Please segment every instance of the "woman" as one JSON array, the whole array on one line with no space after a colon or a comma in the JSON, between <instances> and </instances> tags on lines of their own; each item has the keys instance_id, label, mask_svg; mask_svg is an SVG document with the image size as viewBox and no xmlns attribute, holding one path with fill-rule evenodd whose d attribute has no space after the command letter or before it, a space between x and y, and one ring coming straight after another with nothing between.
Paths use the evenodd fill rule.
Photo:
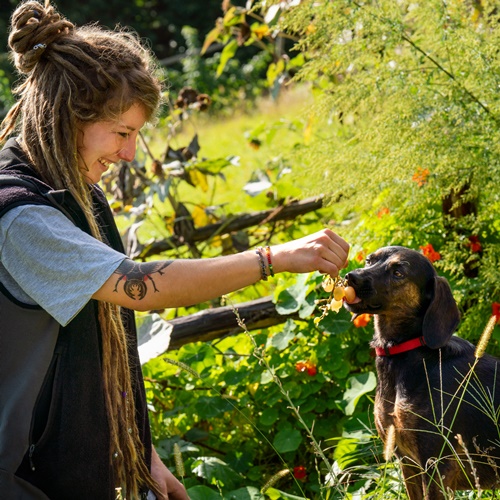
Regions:
<instances>
[{"instance_id":1,"label":"woman","mask_svg":"<svg viewBox=\"0 0 500 500\"><path fill-rule=\"evenodd\" d=\"M161 86L148 52L131 33L106 30L94 26L77 28L58 14L48 1L43 5L33 0L21 4L13 14L9 41L16 67L26 77L16 91L19 97L2 124L0 142L7 140L0 154L0 314L2 318L0 345L0 490L3 499L114 499L119 488L124 499L154 497L186 500L186 492L161 461L151 444L144 389L137 349L133 310L148 310L187 305L213 298L264 279L273 272L309 272L315 270L335 275L346 263L349 245L329 229L269 249L267 253L251 251L222 258L135 263L126 257L113 217L97 183L108 168L119 160L133 161L137 136L144 124L153 120L160 104Z\"/></svg>"}]
</instances>

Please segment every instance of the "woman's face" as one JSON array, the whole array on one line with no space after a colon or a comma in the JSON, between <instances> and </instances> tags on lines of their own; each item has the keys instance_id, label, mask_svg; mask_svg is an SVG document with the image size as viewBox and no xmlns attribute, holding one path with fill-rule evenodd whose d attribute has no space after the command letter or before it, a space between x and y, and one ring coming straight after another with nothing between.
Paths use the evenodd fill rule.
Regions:
<instances>
[{"instance_id":1,"label":"woman's face","mask_svg":"<svg viewBox=\"0 0 500 500\"><path fill-rule=\"evenodd\" d=\"M116 119L118 120L97 122L82 126L78 139L78 165L88 184L98 183L105 171L113 164L121 160L129 162L135 158L136 144L138 133L145 123L146 119L143 107L139 104L135 104Z\"/></svg>"}]
</instances>

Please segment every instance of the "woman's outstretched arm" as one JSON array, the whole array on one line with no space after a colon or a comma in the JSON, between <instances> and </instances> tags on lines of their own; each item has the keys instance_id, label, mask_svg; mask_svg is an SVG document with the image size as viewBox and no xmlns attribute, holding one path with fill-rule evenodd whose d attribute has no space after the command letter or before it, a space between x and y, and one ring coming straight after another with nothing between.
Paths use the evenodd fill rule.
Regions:
<instances>
[{"instance_id":1,"label":"woman's outstretched arm","mask_svg":"<svg viewBox=\"0 0 500 500\"><path fill-rule=\"evenodd\" d=\"M142 311L191 305L215 298L250 285L261 279L261 265L257 253L252 250L233 255L203 259L186 259L144 262L140 263L126 258L105 283L94 295L94 299L106 301L128 308ZM272 266L274 273L284 272L301 273L316 271L336 276L347 263L349 243L328 228L299 239L271 247ZM268 271L267 258L265 262Z\"/></svg>"}]
</instances>

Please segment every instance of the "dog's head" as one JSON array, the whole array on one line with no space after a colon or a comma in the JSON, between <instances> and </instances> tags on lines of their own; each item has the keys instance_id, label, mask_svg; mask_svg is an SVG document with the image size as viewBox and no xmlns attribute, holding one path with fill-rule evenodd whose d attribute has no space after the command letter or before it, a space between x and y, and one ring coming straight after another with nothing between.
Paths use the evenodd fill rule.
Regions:
<instances>
[{"instance_id":1,"label":"dog's head","mask_svg":"<svg viewBox=\"0 0 500 500\"><path fill-rule=\"evenodd\" d=\"M345 303L345 307L355 314L368 313L378 315L377 322L380 336L398 337L405 336L409 338L422 335L427 345L434 349L444 346L452 336L460 319L460 314L448 283L444 278L438 276L429 259L416 251L405 247L391 246L380 249L367 256L365 267L349 272L345 277L356 292L356 300L351 303Z\"/></svg>"}]
</instances>

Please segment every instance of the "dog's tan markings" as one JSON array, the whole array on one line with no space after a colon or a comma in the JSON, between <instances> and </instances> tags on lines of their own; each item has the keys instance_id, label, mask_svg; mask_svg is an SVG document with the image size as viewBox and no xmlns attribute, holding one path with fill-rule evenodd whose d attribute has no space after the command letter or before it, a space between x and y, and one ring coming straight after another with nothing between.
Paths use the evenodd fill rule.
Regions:
<instances>
[{"instance_id":1,"label":"dog's tan markings","mask_svg":"<svg viewBox=\"0 0 500 500\"><path fill-rule=\"evenodd\" d=\"M417 438L415 429L419 429L419 417L415 412L415 410L411 404L406 400L397 398L394 407L393 414L392 414L395 427L396 427L396 445L401 453L415 460L419 459L415 452L418 448L417 443Z\"/></svg>"},{"instance_id":2,"label":"dog's tan markings","mask_svg":"<svg viewBox=\"0 0 500 500\"><path fill-rule=\"evenodd\" d=\"M418 307L420 303L421 293L419 286L410 280L405 280L397 289L395 293L397 293L399 299L404 302L407 307L412 308ZM410 267L410 263L406 260L402 259L399 255L396 255L387 260L388 268L400 267L404 273L404 270ZM395 286L393 290L396 290Z\"/></svg>"},{"instance_id":3,"label":"dog's tan markings","mask_svg":"<svg viewBox=\"0 0 500 500\"><path fill-rule=\"evenodd\" d=\"M402 288L401 290L404 296L403 299L405 302L407 307L411 309L419 308L421 293L419 287L415 283L411 282L407 282Z\"/></svg>"}]
</instances>

